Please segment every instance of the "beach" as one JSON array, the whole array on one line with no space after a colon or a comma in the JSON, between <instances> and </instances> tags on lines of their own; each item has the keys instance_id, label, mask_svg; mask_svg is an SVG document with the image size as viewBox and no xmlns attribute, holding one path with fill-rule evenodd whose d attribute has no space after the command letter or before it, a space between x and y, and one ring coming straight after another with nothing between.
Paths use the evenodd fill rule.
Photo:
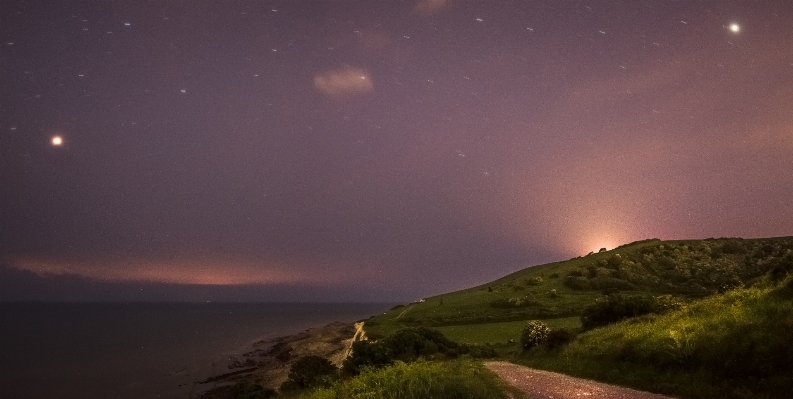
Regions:
<instances>
[{"instance_id":1,"label":"beach","mask_svg":"<svg viewBox=\"0 0 793 399\"><path fill-rule=\"evenodd\" d=\"M349 353L353 340L364 339L363 322L353 323L334 322L324 326L307 329L299 333L255 341L246 351L228 356L228 371L216 375L198 382L198 390L202 399L220 399L229 397L230 387L241 380L256 383L268 388L277 389L287 378L291 365L300 358L310 355L323 356L339 367Z\"/></svg>"}]
</instances>

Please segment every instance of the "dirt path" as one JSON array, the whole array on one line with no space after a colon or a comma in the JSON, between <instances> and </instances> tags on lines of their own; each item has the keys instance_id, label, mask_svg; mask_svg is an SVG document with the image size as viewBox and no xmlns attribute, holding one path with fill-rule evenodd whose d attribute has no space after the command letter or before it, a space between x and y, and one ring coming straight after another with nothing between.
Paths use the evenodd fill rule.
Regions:
<instances>
[{"instance_id":1,"label":"dirt path","mask_svg":"<svg viewBox=\"0 0 793 399\"><path fill-rule=\"evenodd\" d=\"M520 389L533 399L577 399L581 398L604 399L671 399L670 397L616 386L568 376L561 374L530 368L506 362L486 362L485 365L510 384Z\"/></svg>"},{"instance_id":2,"label":"dirt path","mask_svg":"<svg viewBox=\"0 0 793 399\"><path fill-rule=\"evenodd\" d=\"M356 330L353 337L347 341L346 346L342 360L347 358L352 352L352 344L356 341L363 340L367 339L365 332L363 328L365 322L358 322L354 324Z\"/></svg>"}]
</instances>

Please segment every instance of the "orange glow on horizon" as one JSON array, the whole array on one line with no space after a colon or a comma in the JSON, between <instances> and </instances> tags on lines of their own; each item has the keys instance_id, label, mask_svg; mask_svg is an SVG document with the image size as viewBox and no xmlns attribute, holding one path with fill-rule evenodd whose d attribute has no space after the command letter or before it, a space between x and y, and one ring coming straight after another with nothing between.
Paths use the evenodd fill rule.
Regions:
<instances>
[{"instance_id":1,"label":"orange glow on horizon","mask_svg":"<svg viewBox=\"0 0 793 399\"><path fill-rule=\"evenodd\" d=\"M70 274L105 281L203 285L219 285L223 286L236 285L301 284L332 284L338 282L343 273L337 273L332 276L317 275L307 276L291 271L301 269L292 267L287 263L277 263L265 261L240 261L216 260L182 261L166 263L159 261L120 261L116 260L96 261L64 261L29 259L15 259L15 266L35 273L41 276Z\"/></svg>"}]
</instances>

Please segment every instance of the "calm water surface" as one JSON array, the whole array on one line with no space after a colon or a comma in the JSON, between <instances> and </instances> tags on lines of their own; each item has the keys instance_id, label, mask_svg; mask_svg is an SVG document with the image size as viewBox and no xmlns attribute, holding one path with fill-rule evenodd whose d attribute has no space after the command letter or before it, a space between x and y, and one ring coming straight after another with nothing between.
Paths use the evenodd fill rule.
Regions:
<instances>
[{"instance_id":1,"label":"calm water surface","mask_svg":"<svg viewBox=\"0 0 793 399\"><path fill-rule=\"evenodd\" d=\"M190 398L206 387L194 383L211 375L226 372L229 355L240 352L257 339L292 333L334 321L356 321L391 307L385 304L67 304L0 303L0 397L23 398Z\"/></svg>"}]
</instances>

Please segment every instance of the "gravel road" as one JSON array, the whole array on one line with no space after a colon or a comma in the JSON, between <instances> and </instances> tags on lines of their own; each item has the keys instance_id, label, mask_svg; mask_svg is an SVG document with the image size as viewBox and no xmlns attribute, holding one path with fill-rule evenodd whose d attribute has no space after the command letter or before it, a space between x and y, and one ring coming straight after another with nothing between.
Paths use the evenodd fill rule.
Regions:
<instances>
[{"instance_id":1,"label":"gravel road","mask_svg":"<svg viewBox=\"0 0 793 399\"><path fill-rule=\"evenodd\" d=\"M568 376L562 374L534 369L506 362L486 362L485 366L496 373L503 379L512 385L520 389L533 399L579 399L584 398L601 399L673 399L671 397L616 386Z\"/></svg>"}]
</instances>

